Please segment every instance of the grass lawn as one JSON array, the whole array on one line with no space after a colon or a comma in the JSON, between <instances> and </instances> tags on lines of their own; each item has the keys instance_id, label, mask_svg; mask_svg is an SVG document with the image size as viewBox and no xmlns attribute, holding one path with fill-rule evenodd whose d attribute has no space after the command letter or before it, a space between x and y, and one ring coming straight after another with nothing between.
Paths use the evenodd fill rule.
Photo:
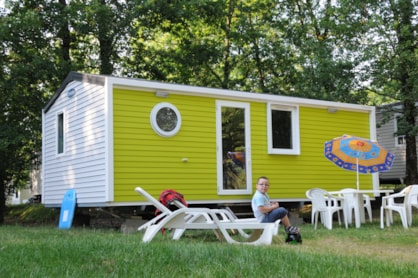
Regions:
<instances>
[{"instance_id":1,"label":"grass lawn","mask_svg":"<svg viewBox=\"0 0 418 278\"><path fill-rule=\"evenodd\" d=\"M107 229L75 228L68 230L58 230L55 225L33 226L8 225L0 226L0 269L1 277L418 277L418 215L415 210L413 225L410 229L404 230L398 217L395 213L395 224L382 230L378 218L372 223L366 223L359 229L352 227L346 229L336 223L333 230L327 230L320 225L316 231L310 224L302 224L303 245L288 245L284 243L284 234L282 228L271 246L255 246L235 245L219 242L211 231L187 231L179 241L170 241L167 236L158 235L151 243L145 244L141 242L142 233L124 234L119 231Z\"/></svg>"}]
</instances>

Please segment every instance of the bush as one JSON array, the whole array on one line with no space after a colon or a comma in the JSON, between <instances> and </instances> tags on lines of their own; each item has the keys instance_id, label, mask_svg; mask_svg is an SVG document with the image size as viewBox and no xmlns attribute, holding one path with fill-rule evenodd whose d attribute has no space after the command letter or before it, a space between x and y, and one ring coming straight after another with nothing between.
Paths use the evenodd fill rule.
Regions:
<instances>
[{"instance_id":1,"label":"bush","mask_svg":"<svg viewBox=\"0 0 418 278\"><path fill-rule=\"evenodd\" d=\"M41 204L25 204L21 205L15 205L7 207L6 211L5 220L7 224L32 225L45 225L49 224L54 225L57 223L59 216L59 210L54 208L47 208Z\"/></svg>"}]
</instances>

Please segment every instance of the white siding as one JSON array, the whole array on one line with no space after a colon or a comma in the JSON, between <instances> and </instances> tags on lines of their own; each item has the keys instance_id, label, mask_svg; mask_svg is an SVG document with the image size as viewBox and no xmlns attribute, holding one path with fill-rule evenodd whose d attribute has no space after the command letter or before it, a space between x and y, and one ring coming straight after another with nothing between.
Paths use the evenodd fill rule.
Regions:
<instances>
[{"instance_id":1,"label":"white siding","mask_svg":"<svg viewBox=\"0 0 418 278\"><path fill-rule=\"evenodd\" d=\"M106 131L105 118L105 91L103 86L78 82L71 82L65 88L48 111L44 114L43 131L43 203L53 206L60 205L66 191L71 188L77 189L77 203L89 204L106 202L106 170L106 156L105 139ZM64 154L57 154L57 117L58 113L64 113ZM76 91L74 96L69 98L66 91L73 87Z\"/></svg>"},{"instance_id":2,"label":"white siding","mask_svg":"<svg viewBox=\"0 0 418 278\"><path fill-rule=\"evenodd\" d=\"M405 178L406 164L406 146L402 145L396 146L396 137L394 136L395 128L395 124L393 118L386 123L377 128L377 139L380 145L391 152L395 154L395 160L392 167L390 171L379 173L380 180L397 180L401 182ZM377 123L381 123L383 117L382 113L377 113Z\"/></svg>"}]
</instances>

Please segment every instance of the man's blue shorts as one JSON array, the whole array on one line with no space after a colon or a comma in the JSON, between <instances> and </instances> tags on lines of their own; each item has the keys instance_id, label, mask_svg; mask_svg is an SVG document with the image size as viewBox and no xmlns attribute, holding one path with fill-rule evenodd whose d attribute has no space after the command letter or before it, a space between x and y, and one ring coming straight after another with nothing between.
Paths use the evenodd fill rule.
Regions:
<instances>
[{"instance_id":1,"label":"man's blue shorts","mask_svg":"<svg viewBox=\"0 0 418 278\"><path fill-rule=\"evenodd\" d=\"M279 207L277 208L265 215L264 220L263 218L262 223L273 223L279 219L281 219L287 215L288 215L288 211L284 208L283 207Z\"/></svg>"}]
</instances>

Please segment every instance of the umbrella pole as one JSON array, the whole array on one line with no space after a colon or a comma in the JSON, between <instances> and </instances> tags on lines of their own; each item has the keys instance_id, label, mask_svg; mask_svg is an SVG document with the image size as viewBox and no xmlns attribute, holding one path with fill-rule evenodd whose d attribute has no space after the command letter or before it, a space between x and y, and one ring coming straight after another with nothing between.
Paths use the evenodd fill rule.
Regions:
<instances>
[{"instance_id":1,"label":"umbrella pole","mask_svg":"<svg viewBox=\"0 0 418 278\"><path fill-rule=\"evenodd\" d=\"M359 190L359 179L358 164L358 159L356 156L356 168L357 182L357 190Z\"/></svg>"}]
</instances>

